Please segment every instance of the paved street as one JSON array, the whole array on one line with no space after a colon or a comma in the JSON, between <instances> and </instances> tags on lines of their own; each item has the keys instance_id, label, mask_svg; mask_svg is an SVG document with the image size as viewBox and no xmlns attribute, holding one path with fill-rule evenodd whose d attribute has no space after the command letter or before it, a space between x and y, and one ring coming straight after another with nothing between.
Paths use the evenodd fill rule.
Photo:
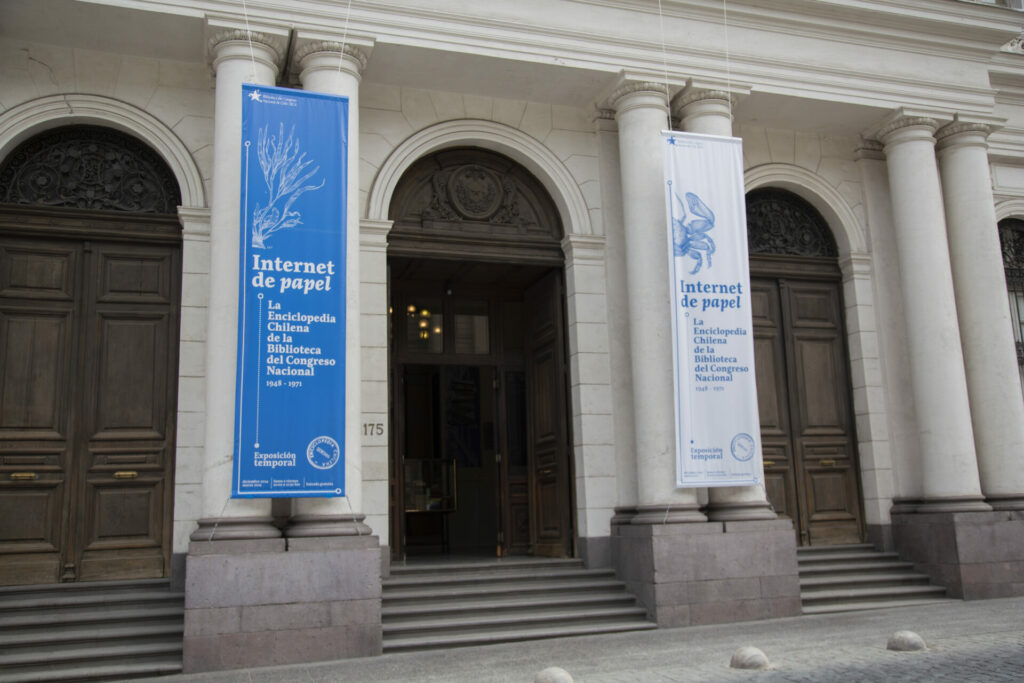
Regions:
<instances>
[{"instance_id":1,"label":"paved street","mask_svg":"<svg viewBox=\"0 0 1024 683\"><path fill-rule=\"evenodd\" d=\"M812 616L628 634L547 640L516 644L395 655L325 663L177 677L169 679L223 683L416 681L475 682L532 682L537 671L557 665L571 673L577 683L612 683L705 681L802 682L890 682L899 681L944 682L1024 682L1024 598L967 602L951 601L942 604L834 615ZM739 648L750 644L763 650L771 662L769 670L749 671L729 669L730 656ZM897 630L913 630L924 638L929 649L917 652L893 652L886 649L887 638Z\"/></svg>"}]
</instances>

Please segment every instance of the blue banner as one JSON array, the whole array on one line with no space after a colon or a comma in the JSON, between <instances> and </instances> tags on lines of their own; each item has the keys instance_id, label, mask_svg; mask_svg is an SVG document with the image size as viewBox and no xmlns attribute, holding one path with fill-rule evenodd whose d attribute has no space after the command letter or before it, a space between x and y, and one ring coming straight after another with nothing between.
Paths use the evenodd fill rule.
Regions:
<instances>
[{"instance_id":1,"label":"blue banner","mask_svg":"<svg viewBox=\"0 0 1024 683\"><path fill-rule=\"evenodd\" d=\"M346 300L346 235L348 98L274 87L243 85L239 270L239 309L233 497L318 497L344 495Z\"/></svg>"}]
</instances>

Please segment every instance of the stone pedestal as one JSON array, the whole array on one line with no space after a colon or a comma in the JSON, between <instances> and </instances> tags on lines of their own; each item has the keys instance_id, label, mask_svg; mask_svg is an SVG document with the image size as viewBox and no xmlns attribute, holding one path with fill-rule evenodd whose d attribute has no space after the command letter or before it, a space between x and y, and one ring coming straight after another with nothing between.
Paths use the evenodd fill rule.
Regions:
<instances>
[{"instance_id":1,"label":"stone pedestal","mask_svg":"<svg viewBox=\"0 0 1024 683\"><path fill-rule=\"evenodd\" d=\"M225 541L192 541L187 560L183 670L188 673L330 660L381 654L382 648L380 554L377 536L337 536L328 538L304 539L272 539Z\"/></svg>"},{"instance_id":2,"label":"stone pedestal","mask_svg":"<svg viewBox=\"0 0 1024 683\"><path fill-rule=\"evenodd\" d=\"M801 609L795 535L790 519L699 523L697 524L615 524L612 538L613 556L618 576L639 599L660 628L743 621L800 615Z\"/></svg>"},{"instance_id":3,"label":"stone pedestal","mask_svg":"<svg viewBox=\"0 0 1024 683\"><path fill-rule=\"evenodd\" d=\"M927 573L935 583L945 586L952 597L970 599L1024 596L1024 511L958 512L918 512L893 509L892 527L895 543L902 558L915 563L917 569Z\"/></svg>"}]
</instances>

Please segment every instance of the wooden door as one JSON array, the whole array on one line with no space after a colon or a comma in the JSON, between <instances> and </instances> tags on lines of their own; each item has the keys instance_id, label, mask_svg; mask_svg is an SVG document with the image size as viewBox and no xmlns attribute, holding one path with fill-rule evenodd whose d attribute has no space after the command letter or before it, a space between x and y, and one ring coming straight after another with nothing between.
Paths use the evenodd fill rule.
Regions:
<instances>
[{"instance_id":1,"label":"wooden door","mask_svg":"<svg viewBox=\"0 0 1024 683\"><path fill-rule=\"evenodd\" d=\"M792 279L753 278L751 283L755 337L756 365L766 483L769 499L779 514L792 517L801 545L812 545L860 542L862 533L849 382L842 324L839 282Z\"/></svg>"},{"instance_id":2,"label":"wooden door","mask_svg":"<svg viewBox=\"0 0 1024 683\"><path fill-rule=\"evenodd\" d=\"M552 271L527 289L524 296L524 310L527 316L526 335L527 441L528 469L531 512L531 543L533 554L560 557L571 555L572 543L569 461L564 343L564 332L560 272Z\"/></svg>"},{"instance_id":3,"label":"wooden door","mask_svg":"<svg viewBox=\"0 0 1024 683\"><path fill-rule=\"evenodd\" d=\"M0 238L0 584L163 577L169 570L181 248L177 245L5 236Z\"/></svg>"}]
</instances>

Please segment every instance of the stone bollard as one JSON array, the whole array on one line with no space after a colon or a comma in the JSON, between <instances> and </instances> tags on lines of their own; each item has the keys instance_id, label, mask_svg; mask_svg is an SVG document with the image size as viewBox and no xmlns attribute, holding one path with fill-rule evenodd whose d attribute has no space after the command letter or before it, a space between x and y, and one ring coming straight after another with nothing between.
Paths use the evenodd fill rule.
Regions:
<instances>
[{"instance_id":1,"label":"stone bollard","mask_svg":"<svg viewBox=\"0 0 1024 683\"><path fill-rule=\"evenodd\" d=\"M887 650L902 651L917 651L926 649L926 644L922 637L914 632L905 630L894 633L889 639L887 645Z\"/></svg>"},{"instance_id":2,"label":"stone bollard","mask_svg":"<svg viewBox=\"0 0 1024 683\"><path fill-rule=\"evenodd\" d=\"M768 659L764 653L758 648L751 646L744 646L737 650L731 657L730 664L730 668L747 669L763 669L768 667L769 663Z\"/></svg>"},{"instance_id":3,"label":"stone bollard","mask_svg":"<svg viewBox=\"0 0 1024 683\"><path fill-rule=\"evenodd\" d=\"M535 675L534 683L574 683L572 676L566 671L559 667L548 667Z\"/></svg>"}]
</instances>

